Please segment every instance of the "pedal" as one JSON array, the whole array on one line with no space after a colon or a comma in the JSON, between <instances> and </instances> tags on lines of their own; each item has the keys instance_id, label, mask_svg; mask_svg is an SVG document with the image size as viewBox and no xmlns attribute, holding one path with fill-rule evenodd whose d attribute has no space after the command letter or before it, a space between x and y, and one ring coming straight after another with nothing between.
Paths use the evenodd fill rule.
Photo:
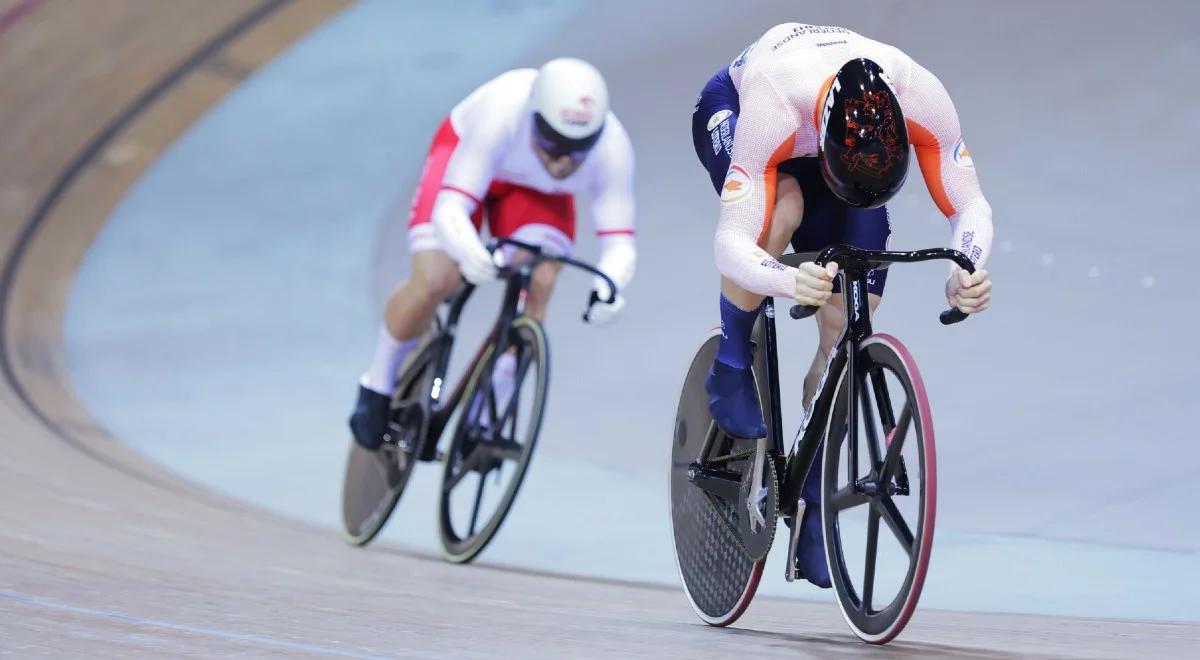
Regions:
<instances>
[{"instance_id":1,"label":"pedal","mask_svg":"<svg viewBox=\"0 0 1200 660\"><path fill-rule=\"evenodd\" d=\"M793 516L789 538L788 549L787 555L785 561L785 578L787 582L794 582L800 575L797 567L796 556L798 546L801 524L806 506L805 502L802 498L797 500L796 510Z\"/></svg>"}]
</instances>

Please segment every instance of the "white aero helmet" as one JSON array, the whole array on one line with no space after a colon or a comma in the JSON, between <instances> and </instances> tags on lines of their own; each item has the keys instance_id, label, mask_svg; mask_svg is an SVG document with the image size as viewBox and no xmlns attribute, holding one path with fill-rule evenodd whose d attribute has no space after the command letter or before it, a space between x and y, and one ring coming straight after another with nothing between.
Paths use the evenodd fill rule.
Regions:
<instances>
[{"instance_id":1,"label":"white aero helmet","mask_svg":"<svg viewBox=\"0 0 1200 660\"><path fill-rule=\"evenodd\" d=\"M580 160L599 140L608 110L608 95L605 81L597 69L585 61L574 58L558 58L548 62L540 68L531 91L531 103L534 119L534 136L538 147L554 158L569 155Z\"/></svg>"}]
</instances>

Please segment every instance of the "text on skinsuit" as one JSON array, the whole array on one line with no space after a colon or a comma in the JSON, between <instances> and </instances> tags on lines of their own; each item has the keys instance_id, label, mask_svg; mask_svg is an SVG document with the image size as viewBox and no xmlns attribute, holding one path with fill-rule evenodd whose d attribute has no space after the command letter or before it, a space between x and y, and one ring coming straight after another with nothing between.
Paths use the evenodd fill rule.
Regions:
<instances>
[{"instance_id":1,"label":"text on skinsuit","mask_svg":"<svg viewBox=\"0 0 1200 660\"><path fill-rule=\"evenodd\" d=\"M803 24L796 26L791 33L772 46L772 51L776 50L797 38L802 36L814 34L851 34L850 30L844 28L832 26L820 26Z\"/></svg>"}]
</instances>

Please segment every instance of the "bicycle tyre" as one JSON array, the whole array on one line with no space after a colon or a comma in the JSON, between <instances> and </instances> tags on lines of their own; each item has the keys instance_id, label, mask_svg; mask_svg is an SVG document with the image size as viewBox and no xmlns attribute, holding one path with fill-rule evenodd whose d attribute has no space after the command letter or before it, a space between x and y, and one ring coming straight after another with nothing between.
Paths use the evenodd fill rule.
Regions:
<instances>
[{"instance_id":1,"label":"bicycle tyre","mask_svg":"<svg viewBox=\"0 0 1200 660\"><path fill-rule=\"evenodd\" d=\"M908 495L917 495L915 528L904 520L890 494L835 497L838 475L845 470L842 453L848 416L845 392L847 369L839 375L836 403L831 409L824 442L822 485L822 520L828 569L843 618L857 636L868 643L885 644L901 633L915 611L928 569L933 540L936 514L936 453L931 409L922 379L912 356L897 338L885 334L874 334L862 342L857 359L864 375L875 369L888 370L903 389L905 397L903 408L896 417L899 427L905 414L912 417L898 438L897 457L905 443L914 443L919 465L918 487L913 489L905 469L905 487ZM908 565L895 596L881 609L874 608L873 595L881 526L891 530L908 556ZM842 512L858 506L868 506L866 557L861 590L855 586L844 550L847 539L843 539L838 519ZM895 440L893 434L884 448L879 467L887 460L887 449ZM906 530L912 538L908 549L900 540ZM870 441L860 437L860 462L864 443ZM880 411L877 397L870 411ZM861 398L854 405L862 407Z\"/></svg>"},{"instance_id":2,"label":"bicycle tyre","mask_svg":"<svg viewBox=\"0 0 1200 660\"><path fill-rule=\"evenodd\" d=\"M683 385L675 423L669 479L669 494L674 553L681 583L692 609L701 620L712 626L723 627L734 623L747 609L755 594L765 566L765 557L756 561L748 555L736 531L738 514L735 508L709 495L690 481L687 474L689 465L698 460L712 423L703 382L716 354L720 333L718 328L703 342L691 364ZM768 460L767 464L774 481L773 463ZM775 515L766 523L775 526Z\"/></svg>"},{"instance_id":3,"label":"bicycle tyre","mask_svg":"<svg viewBox=\"0 0 1200 660\"><path fill-rule=\"evenodd\" d=\"M494 511L478 532L474 531L474 519L465 535L456 528L453 518L452 490L466 475L461 470L477 456L479 461L486 460L478 451L494 451L484 442L477 442L471 447L469 410L477 395L484 368L495 348L489 346L476 364L462 398L463 411L454 430L451 442L445 453L439 510L439 528L444 558L455 563L468 563L479 555L493 539L512 507L532 458L544 416L549 380L549 348L542 324L532 317L522 316L513 321L510 327L512 345L518 346L518 363L524 351L529 351L530 367L514 384L513 396L519 396L523 378L530 374L536 379L526 432L515 460L514 471ZM491 469L481 473L475 505L477 509L483 496L483 486ZM508 420L504 418L501 422L501 433Z\"/></svg>"},{"instance_id":4,"label":"bicycle tyre","mask_svg":"<svg viewBox=\"0 0 1200 660\"><path fill-rule=\"evenodd\" d=\"M364 546L372 541L390 518L413 472L424 442L428 424L427 414L430 404L425 401L418 429L408 429L415 446L405 460L401 462L397 443L386 442L376 451L367 450L351 438L343 485L342 504L342 517L345 540L352 545ZM431 396L433 371L432 364L436 351L434 342L430 341L419 350L415 351L402 369L392 401L391 415L394 424L399 403L412 401L416 395Z\"/></svg>"}]
</instances>

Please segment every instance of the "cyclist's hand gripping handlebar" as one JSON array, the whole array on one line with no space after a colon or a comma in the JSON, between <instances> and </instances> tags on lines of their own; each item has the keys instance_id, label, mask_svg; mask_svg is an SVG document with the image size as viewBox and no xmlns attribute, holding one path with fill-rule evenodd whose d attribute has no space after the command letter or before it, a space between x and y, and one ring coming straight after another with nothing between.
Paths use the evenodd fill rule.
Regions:
<instances>
[{"instance_id":1,"label":"cyclist's hand gripping handlebar","mask_svg":"<svg viewBox=\"0 0 1200 660\"><path fill-rule=\"evenodd\" d=\"M966 256L957 250L947 249L936 249L905 252L869 251L843 245L829 246L819 253L813 261L818 265L823 267L832 260L843 264L843 273L839 275L845 283L847 270L847 264L855 260L879 262L887 264L896 263L907 263L943 259L952 261L969 273L974 273L976 267ZM944 326L964 321L969 315L956 308L952 308L941 313L938 318ZM796 305L790 309L790 316L794 319L801 319L813 315L818 308L814 306Z\"/></svg>"},{"instance_id":2,"label":"cyclist's hand gripping handlebar","mask_svg":"<svg viewBox=\"0 0 1200 660\"><path fill-rule=\"evenodd\" d=\"M491 253L506 245L512 246L522 250L530 255L530 260L526 262L531 268L542 262L555 262L574 267L601 278L609 287L609 296L604 300L600 300L599 295L593 292L593 296L599 301L609 305L617 301L618 288L616 284L609 276L590 264L565 256L546 251L540 246L509 238L491 238L486 246ZM519 264L511 264L499 268L500 278L508 277L515 273ZM586 311L583 319L587 320Z\"/></svg>"}]
</instances>

